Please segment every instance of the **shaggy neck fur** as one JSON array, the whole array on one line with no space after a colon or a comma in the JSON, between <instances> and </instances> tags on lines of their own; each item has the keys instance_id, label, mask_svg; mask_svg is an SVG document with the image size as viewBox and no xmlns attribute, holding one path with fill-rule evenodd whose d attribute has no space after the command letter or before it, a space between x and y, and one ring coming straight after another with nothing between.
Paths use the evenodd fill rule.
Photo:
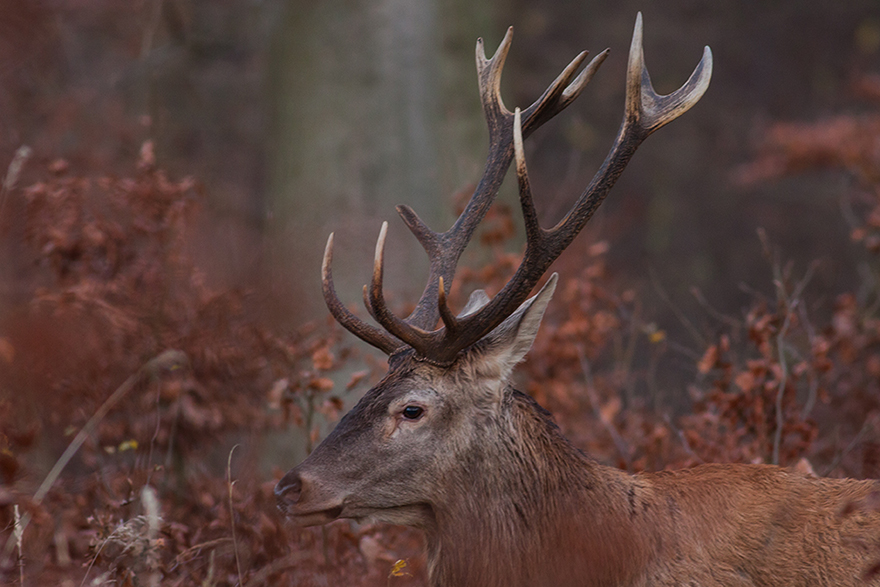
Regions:
<instances>
[{"instance_id":1,"label":"shaggy neck fur","mask_svg":"<svg viewBox=\"0 0 880 587\"><path fill-rule=\"evenodd\" d=\"M645 565L646 547L627 513L632 494L632 479L621 471L600 466L575 449L561 434L547 412L528 396L507 389L499 417L486 421L482 437L477 439L455 477L445 481L443 507L435 507L435 527L428 531L429 571L431 587L553 586L624 585Z\"/></svg>"}]
</instances>

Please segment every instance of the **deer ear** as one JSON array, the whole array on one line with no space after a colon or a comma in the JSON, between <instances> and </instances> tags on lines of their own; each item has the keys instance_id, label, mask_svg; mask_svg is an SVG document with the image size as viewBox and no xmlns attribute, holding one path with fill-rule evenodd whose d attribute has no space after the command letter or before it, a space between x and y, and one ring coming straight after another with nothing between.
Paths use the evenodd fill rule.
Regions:
<instances>
[{"instance_id":1,"label":"deer ear","mask_svg":"<svg viewBox=\"0 0 880 587\"><path fill-rule=\"evenodd\" d=\"M488 303L489 303L490 299L484 290L479 289L472 292L467 303L460 313L457 317L462 318L474 313L480 309Z\"/></svg>"},{"instance_id":2,"label":"deer ear","mask_svg":"<svg viewBox=\"0 0 880 587\"><path fill-rule=\"evenodd\" d=\"M557 274L553 273L544 286L537 294L523 303L513 314L475 345L481 356L480 363L481 371L504 380L509 376L516 364L522 360L530 349L538 330L545 311L555 290L558 278Z\"/></svg>"}]
</instances>

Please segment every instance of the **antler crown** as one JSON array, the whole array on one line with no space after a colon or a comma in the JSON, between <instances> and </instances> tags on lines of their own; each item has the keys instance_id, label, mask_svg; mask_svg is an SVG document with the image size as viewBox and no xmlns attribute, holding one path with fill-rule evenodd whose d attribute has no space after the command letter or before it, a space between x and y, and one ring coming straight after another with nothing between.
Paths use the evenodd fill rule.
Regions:
<instances>
[{"instance_id":1,"label":"antler crown","mask_svg":"<svg viewBox=\"0 0 880 587\"><path fill-rule=\"evenodd\" d=\"M388 222L383 222L376 247L372 279L364 289L365 307L381 329L362 321L342 304L334 289L331 269L333 233L328 238L322 265L322 288L325 301L334 318L353 334L389 355L409 347L419 356L441 365L453 362L459 353L489 333L522 304L545 272L591 218L625 168L638 146L652 133L689 110L707 90L712 73L712 53L707 45L697 66L685 84L669 95L656 94L645 66L642 43L642 15L638 13L628 59L624 118L614 142L600 169L563 219L549 230L541 227L536 216L523 149L523 139L576 100L610 52L604 49L578 73L589 54L585 51L576 56L537 100L524 110L508 111L500 95L501 74L514 32L511 26L492 58L487 60L481 38L476 43L476 59L481 100L489 131L489 152L484 174L464 210L450 229L440 234L431 230L408 205L397 206L398 213L428 254L431 265L427 284L411 315L403 319L389 311L383 295L384 250ZM514 159L527 240L524 258L514 275L495 297L473 312L456 318L448 306L447 297L459 258L497 195L504 176Z\"/></svg>"}]
</instances>

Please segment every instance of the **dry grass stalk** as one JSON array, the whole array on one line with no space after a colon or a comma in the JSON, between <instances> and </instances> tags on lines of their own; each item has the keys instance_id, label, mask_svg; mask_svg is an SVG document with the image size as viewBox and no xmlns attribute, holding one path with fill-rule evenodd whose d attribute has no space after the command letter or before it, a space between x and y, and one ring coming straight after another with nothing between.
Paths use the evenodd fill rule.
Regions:
<instances>
[{"instance_id":1,"label":"dry grass stalk","mask_svg":"<svg viewBox=\"0 0 880 587\"><path fill-rule=\"evenodd\" d=\"M228 496L230 515L230 521L232 536L234 555L235 553L236 566L238 574L239 586L244 585L242 577L242 573L235 528L235 514L233 504L233 488L235 483L231 477L231 462L234 451L240 445L234 445L230 451L227 462L227 476Z\"/></svg>"},{"instance_id":2,"label":"dry grass stalk","mask_svg":"<svg viewBox=\"0 0 880 587\"><path fill-rule=\"evenodd\" d=\"M21 518L18 504L14 504L14 531L13 531L18 551L18 562L20 577L20 585L24 586L24 563L22 551L23 535L24 530L21 522Z\"/></svg>"}]
</instances>

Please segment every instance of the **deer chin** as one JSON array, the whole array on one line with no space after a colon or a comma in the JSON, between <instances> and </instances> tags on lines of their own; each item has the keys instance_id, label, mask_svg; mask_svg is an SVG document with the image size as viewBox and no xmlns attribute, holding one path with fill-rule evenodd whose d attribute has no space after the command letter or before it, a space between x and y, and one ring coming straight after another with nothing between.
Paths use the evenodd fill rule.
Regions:
<instances>
[{"instance_id":1,"label":"deer chin","mask_svg":"<svg viewBox=\"0 0 880 587\"><path fill-rule=\"evenodd\" d=\"M361 523L365 522L401 525L425 529L433 525L434 517L433 509L427 504L416 504L386 507L380 507L358 506L343 504L337 506L320 509L311 509L307 510L293 506L284 507L284 513L289 520L298 526L305 527L322 525L341 519L349 519Z\"/></svg>"}]
</instances>

